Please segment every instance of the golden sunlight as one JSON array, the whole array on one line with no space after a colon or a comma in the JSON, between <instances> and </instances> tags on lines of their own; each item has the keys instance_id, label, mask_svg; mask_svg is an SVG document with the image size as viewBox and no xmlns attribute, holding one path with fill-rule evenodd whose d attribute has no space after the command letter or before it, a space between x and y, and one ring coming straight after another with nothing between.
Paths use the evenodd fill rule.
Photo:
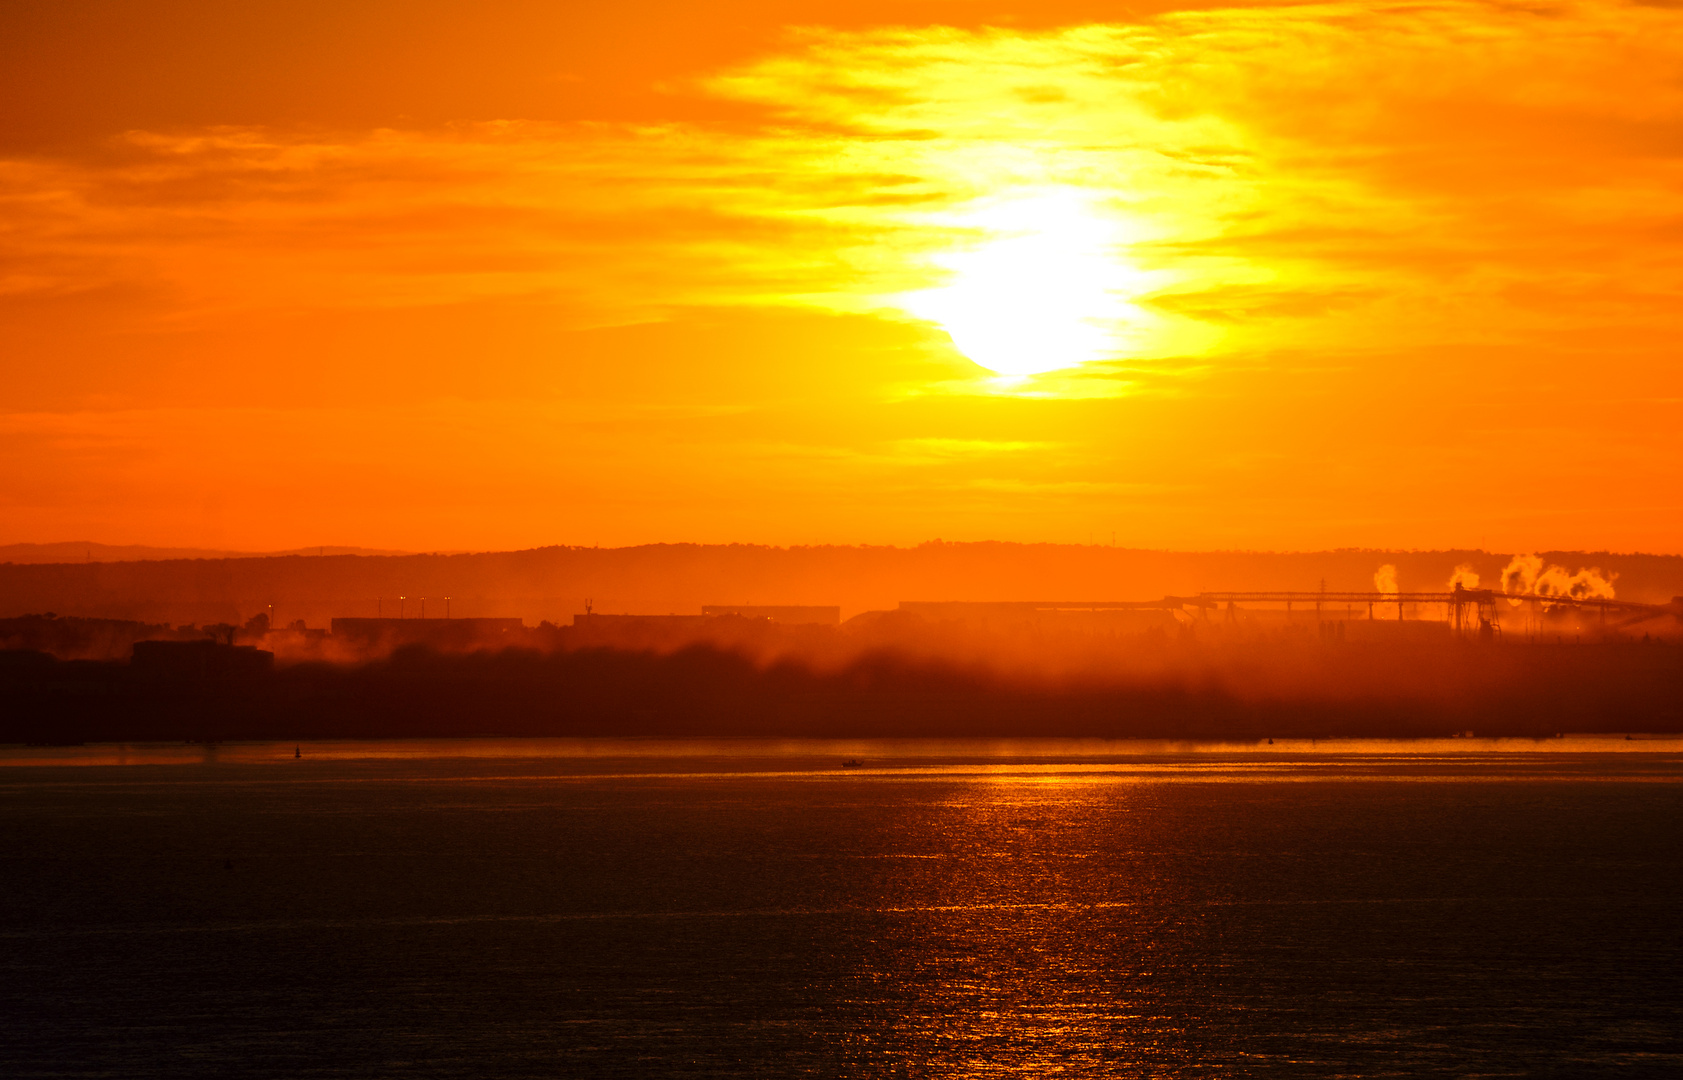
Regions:
<instances>
[{"instance_id":1,"label":"golden sunlight","mask_svg":"<svg viewBox=\"0 0 1683 1080\"><path fill-rule=\"evenodd\" d=\"M1147 290L1148 274L1130 265L1118 252L1123 238L1121 223L1099 211L1089 193L1065 187L992 200L956 215L943 215L938 223L982 234L981 243L933 255L931 261L951 275L946 283L936 288L903 295L896 301L913 315L935 322L948 333L957 349L977 364L1004 377L1019 378L1111 358L1121 350L1129 326L1148 317L1127 300Z\"/></svg>"}]
</instances>

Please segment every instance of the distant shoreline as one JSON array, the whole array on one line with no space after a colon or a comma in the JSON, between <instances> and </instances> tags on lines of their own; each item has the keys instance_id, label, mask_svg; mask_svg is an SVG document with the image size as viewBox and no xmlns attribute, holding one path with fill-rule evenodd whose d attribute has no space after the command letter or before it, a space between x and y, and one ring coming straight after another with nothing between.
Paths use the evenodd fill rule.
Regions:
<instances>
[{"instance_id":1,"label":"distant shoreline","mask_svg":"<svg viewBox=\"0 0 1683 1080\"><path fill-rule=\"evenodd\" d=\"M970 767L1102 774L1127 772L1133 767L1184 768L1184 778L1211 766L1272 766L1307 761L1354 769L1374 760L1447 761L1463 764L1564 761L1588 755L1637 760L1659 755L1663 760L1683 762L1683 734L1577 734L1552 737L1358 738L1252 740L1132 738L789 738L698 736L682 738L465 736L434 738L227 741L208 743L118 741L67 746L30 746L0 743L0 770L11 769L201 765L277 767L293 763L363 765L428 760L471 760L557 769L557 775L591 776L611 767L618 776L631 764L652 776L722 769L730 773L781 773L789 768L851 776L951 773ZM858 767L842 771L842 762L856 762Z\"/></svg>"}]
</instances>

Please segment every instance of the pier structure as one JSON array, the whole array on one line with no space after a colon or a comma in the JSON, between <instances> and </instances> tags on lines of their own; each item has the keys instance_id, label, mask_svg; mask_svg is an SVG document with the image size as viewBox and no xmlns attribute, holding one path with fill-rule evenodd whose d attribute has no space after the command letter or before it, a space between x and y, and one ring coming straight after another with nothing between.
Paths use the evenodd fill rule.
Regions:
<instances>
[{"instance_id":1,"label":"pier structure","mask_svg":"<svg viewBox=\"0 0 1683 1080\"><path fill-rule=\"evenodd\" d=\"M1617 629L1667 617L1683 622L1683 597L1676 597L1668 604L1654 604L1608 598L1539 594L1512 594L1486 589L1468 589L1457 585L1453 590L1429 592L1332 591L1288 591L1203 592L1191 597L1166 597L1164 603L1176 602L1206 618L1211 610L1224 609L1230 622L1246 609L1283 606L1285 613L1312 610L1318 620L1340 614L1347 618L1364 613L1367 621L1394 616L1400 622L1412 612L1418 617L1431 617L1441 608L1444 620L1456 634L1500 635L1502 615L1522 614L1539 626L1544 618L1576 614L1580 622L1591 622L1604 629Z\"/></svg>"},{"instance_id":2,"label":"pier structure","mask_svg":"<svg viewBox=\"0 0 1683 1080\"><path fill-rule=\"evenodd\" d=\"M1113 601L900 602L900 609L932 619L1019 619L1158 612L1162 618L1175 613L1207 621L1213 612L1222 611L1225 622L1236 623L1249 614L1279 614L1290 620L1312 616L1314 621L1419 621L1445 623L1453 634L1489 638L1501 637L1504 616L1538 628L1547 620L1575 616L1579 623L1603 630L1618 630L1654 620L1673 619L1683 623L1683 596L1666 605L1605 598L1534 594L1514 594L1459 586L1449 591L1407 592L1303 590L1241 591L1207 591L1185 596L1169 595L1159 600Z\"/></svg>"}]
</instances>

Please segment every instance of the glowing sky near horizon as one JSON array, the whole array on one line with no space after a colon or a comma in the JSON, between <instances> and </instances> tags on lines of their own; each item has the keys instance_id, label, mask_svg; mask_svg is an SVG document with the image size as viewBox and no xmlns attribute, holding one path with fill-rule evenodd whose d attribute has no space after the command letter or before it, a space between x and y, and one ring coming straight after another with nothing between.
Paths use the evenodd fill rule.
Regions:
<instances>
[{"instance_id":1,"label":"glowing sky near horizon","mask_svg":"<svg viewBox=\"0 0 1683 1080\"><path fill-rule=\"evenodd\" d=\"M1144 7L1127 23L1106 5L728 3L706 15L672 3L587 12L499 4L123 3L14 4L0 14L0 542L68 539L273 549L323 542L420 549L671 540L907 543L938 536L1210 548L1375 546L1683 550L1682 422L1683 11L1630 3Z\"/></svg>"}]
</instances>

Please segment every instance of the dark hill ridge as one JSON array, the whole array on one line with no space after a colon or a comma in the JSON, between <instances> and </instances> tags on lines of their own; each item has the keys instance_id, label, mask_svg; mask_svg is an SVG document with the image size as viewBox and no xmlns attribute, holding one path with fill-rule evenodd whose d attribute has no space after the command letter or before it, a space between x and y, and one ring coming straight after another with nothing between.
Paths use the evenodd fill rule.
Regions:
<instances>
[{"instance_id":1,"label":"dark hill ridge","mask_svg":"<svg viewBox=\"0 0 1683 1080\"><path fill-rule=\"evenodd\" d=\"M1470 565L1486 583L1494 583L1512 555L1474 551L1402 552L1359 550L1296 553L1164 552L1091 546L937 541L911 548L668 544L620 548L549 547L523 551L467 554L281 556L0 566L0 618L42 612L173 623L238 622L273 605L277 625L301 618L318 627L336 616L397 615L420 615L423 596L428 617L452 615L567 621L590 600L598 612L696 614L704 604L841 604L844 617L908 600L1050 600L1141 599L1219 589L1371 589L1377 567L1394 564L1400 589L1443 589L1457 565ZM1683 556L1538 551L1544 559L1572 571L1594 566L1612 575L1620 598L1659 603L1683 594Z\"/></svg>"},{"instance_id":2,"label":"dark hill ridge","mask_svg":"<svg viewBox=\"0 0 1683 1080\"><path fill-rule=\"evenodd\" d=\"M47 543L20 543L0 545L0 563L26 564L149 561L180 559L212 559L261 557L291 555L404 555L410 552L331 545L322 545L276 552L257 552L217 549L167 548L142 545L110 545L85 541Z\"/></svg>"}]
</instances>

